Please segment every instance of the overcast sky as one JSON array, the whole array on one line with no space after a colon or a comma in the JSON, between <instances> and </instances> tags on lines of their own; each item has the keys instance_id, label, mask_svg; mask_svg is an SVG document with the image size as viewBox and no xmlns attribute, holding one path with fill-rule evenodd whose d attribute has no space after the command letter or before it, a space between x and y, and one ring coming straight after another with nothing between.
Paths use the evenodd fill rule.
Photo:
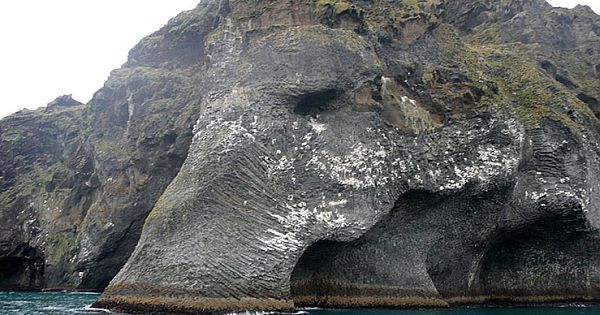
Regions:
<instances>
[{"instance_id":1,"label":"overcast sky","mask_svg":"<svg viewBox=\"0 0 600 315\"><path fill-rule=\"evenodd\" d=\"M44 106L58 96L64 94L73 94L74 98L82 102L88 102L95 91L102 87L111 70L120 67L126 60L128 51L143 37L157 30L178 13L195 7L199 0L0 0L0 118L25 107L32 108Z\"/></svg>"},{"instance_id":2,"label":"overcast sky","mask_svg":"<svg viewBox=\"0 0 600 315\"><path fill-rule=\"evenodd\" d=\"M44 106L58 96L64 94L73 94L74 98L82 102L88 102L94 92L100 88L112 69L120 67L126 60L128 51L143 37L158 29L179 12L193 8L200 0L18 0L0 0L0 109L0 118L25 107L32 108ZM555 6L573 7L578 3L590 5L596 12L600 12L600 0L549 0Z\"/></svg>"}]
</instances>

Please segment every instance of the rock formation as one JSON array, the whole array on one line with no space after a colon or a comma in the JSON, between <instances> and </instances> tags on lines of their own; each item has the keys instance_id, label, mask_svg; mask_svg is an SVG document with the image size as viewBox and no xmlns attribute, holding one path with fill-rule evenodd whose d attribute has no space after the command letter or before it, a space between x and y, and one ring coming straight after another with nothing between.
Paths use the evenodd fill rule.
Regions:
<instances>
[{"instance_id":1,"label":"rock formation","mask_svg":"<svg viewBox=\"0 0 600 315\"><path fill-rule=\"evenodd\" d=\"M600 201L598 196L600 167L600 77L600 17L584 6L571 10L552 7L542 0L468 0L386 1L312 0L290 1L204 0L195 9L181 14L134 47L125 66L115 71L88 105L58 106L50 111L21 112L1 121L0 216L6 223L0 236L0 288L49 288L102 289L114 277L96 306L128 311L182 313L242 310L288 310L298 306L369 307L440 306L487 303L535 303L600 300Z\"/></svg>"}]
</instances>

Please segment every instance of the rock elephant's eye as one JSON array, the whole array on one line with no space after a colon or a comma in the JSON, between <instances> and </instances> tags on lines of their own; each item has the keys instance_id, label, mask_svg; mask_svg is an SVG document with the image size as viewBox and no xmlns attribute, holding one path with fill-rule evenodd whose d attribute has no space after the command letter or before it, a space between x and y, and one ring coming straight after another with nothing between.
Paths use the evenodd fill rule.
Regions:
<instances>
[{"instance_id":1,"label":"rock elephant's eye","mask_svg":"<svg viewBox=\"0 0 600 315\"><path fill-rule=\"evenodd\" d=\"M314 117L320 113L331 110L337 108L333 103L342 93L341 91L333 89L326 90L310 93L302 96L298 101L294 109L294 113L299 115L312 116Z\"/></svg>"}]
</instances>

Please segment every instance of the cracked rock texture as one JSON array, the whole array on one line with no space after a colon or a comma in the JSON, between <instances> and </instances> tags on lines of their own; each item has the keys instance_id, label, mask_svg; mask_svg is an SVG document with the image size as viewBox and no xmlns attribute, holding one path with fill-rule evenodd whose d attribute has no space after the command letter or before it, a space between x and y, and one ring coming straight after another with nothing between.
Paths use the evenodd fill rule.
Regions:
<instances>
[{"instance_id":1,"label":"cracked rock texture","mask_svg":"<svg viewBox=\"0 0 600 315\"><path fill-rule=\"evenodd\" d=\"M541 0L500 1L484 0L370 1L348 0L288 1L208 0L171 20L164 28L142 40L131 52L125 67L114 71L104 87L85 106L64 95L45 110L18 113L1 121L0 218L11 223L0 228L0 288L47 288L102 289L111 281L96 306L133 312L184 313L247 310L289 310L299 306L364 307L374 306L399 307L494 303L540 303L600 300L600 201L598 197L600 166L600 77L600 17L584 6L571 10L554 8Z\"/></svg>"}]
</instances>

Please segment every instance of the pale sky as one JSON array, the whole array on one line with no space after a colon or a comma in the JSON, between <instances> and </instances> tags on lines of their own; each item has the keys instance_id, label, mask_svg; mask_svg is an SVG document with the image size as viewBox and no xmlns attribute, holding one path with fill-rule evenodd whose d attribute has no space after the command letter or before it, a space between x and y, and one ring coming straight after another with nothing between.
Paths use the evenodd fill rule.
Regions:
<instances>
[{"instance_id":1,"label":"pale sky","mask_svg":"<svg viewBox=\"0 0 600 315\"><path fill-rule=\"evenodd\" d=\"M95 91L102 87L111 70L118 68L126 61L128 52L139 40L162 27L170 19L182 11L194 8L201 0L0 0L0 118L25 107L32 108L44 106L59 95L72 94L74 98L84 103L89 101Z\"/></svg>"},{"instance_id":2,"label":"pale sky","mask_svg":"<svg viewBox=\"0 0 600 315\"><path fill-rule=\"evenodd\" d=\"M600 0L545 0L554 6L559 7L565 7L570 8L574 7L578 4L586 5L590 7L598 14L600 14Z\"/></svg>"},{"instance_id":3,"label":"pale sky","mask_svg":"<svg viewBox=\"0 0 600 315\"><path fill-rule=\"evenodd\" d=\"M144 36L157 30L179 12L195 7L200 0L20 0L0 0L0 107L0 118L26 107L33 109L47 104L59 95L72 94L74 98L84 103L90 100L94 92L101 88L112 69L119 68L126 60L128 51ZM596 12L600 12L600 0L549 0L555 6L572 7L579 3L591 6Z\"/></svg>"}]
</instances>

